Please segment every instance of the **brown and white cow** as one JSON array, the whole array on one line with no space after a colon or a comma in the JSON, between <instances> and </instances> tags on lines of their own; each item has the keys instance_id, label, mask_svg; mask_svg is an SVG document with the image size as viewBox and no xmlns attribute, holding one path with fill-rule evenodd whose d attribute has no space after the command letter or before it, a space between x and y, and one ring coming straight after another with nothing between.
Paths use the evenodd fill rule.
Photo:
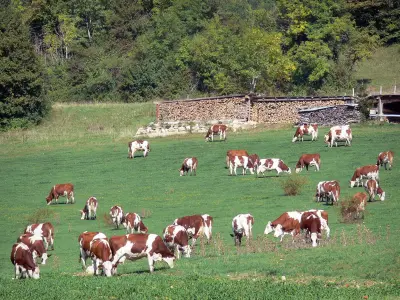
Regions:
<instances>
[{"instance_id":1,"label":"brown and white cow","mask_svg":"<svg viewBox=\"0 0 400 300\"><path fill-rule=\"evenodd\" d=\"M296 173L298 173L302 171L304 167L305 167L307 171L310 166L314 166L315 167L315 171L319 171L321 162L320 156L321 155L317 153L315 154L303 154L299 159L296 165Z\"/></svg>"},{"instance_id":2,"label":"brown and white cow","mask_svg":"<svg viewBox=\"0 0 400 300\"><path fill-rule=\"evenodd\" d=\"M377 160L377 166L384 166L385 168L386 171L387 169L387 165L389 165L389 170L393 169L392 168L394 155L393 151L387 151L379 153Z\"/></svg>"},{"instance_id":3,"label":"brown and white cow","mask_svg":"<svg viewBox=\"0 0 400 300\"><path fill-rule=\"evenodd\" d=\"M167 246L171 251L175 253L175 255L179 260L181 252L185 257L190 257L191 252L191 248L189 245L189 238L188 234L186 230L183 226L177 225L168 225L163 231L163 240Z\"/></svg>"},{"instance_id":4,"label":"brown and white cow","mask_svg":"<svg viewBox=\"0 0 400 300\"><path fill-rule=\"evenodd\" d=\"M91 257L90 252L90 246L92 241L96 239L107 239L106 235L104 233L98 232L91 232L85 231L79 235L78 240L79 245L80 249L80 253L79 262L82 262L82 265L83 269L86 269L86 262L87 258Z\"/></svg>"},{"instance_id":5,"label":"brown and white cow","mask_svg":"<svg viewBox=\"0 0 400 300\"><path fill-rule=\"evenodd\" d=\"M304 212L312 212L316 214L320 219L321 227L321 231L326 231L326 235L329 240L330 236L330 229L328 225L328 212L324 210L311 209L307 211Z\"/></svg>"},{"instance_id":6,"label":"brown and white cow","mask_svg":"<svg viewBox=\"0 0 400 300\"><path fill-rule=\"evenodd\" d=\"M128 158L133 159L134 157L134 153L138 151L143 151L143 157L146 157L150 151L150 146L148 141L144 140L135 140L128 143Z\"/></svg>"},{"instance_id":7,"label":"brown and white cow","mask_svg":"<svg viewBox=\"0 0 400 300\"><path fill-rule=\"evenodd\" d=\"M382 201L386 200L385 199L385 193L379 185L377 181L374 179L370 179L365 182L364 187L369 196L369 200L367 201L371 201L375 200L375 196L378 195L379 199Z\"/></svg>"},{"instance_id":8,"label":"brown and white cow","mask_svg":"<svg viewBox=\"0 0 400 300\"><path fill-rule=\"evenodd\" d=\"M333 126L325 136L324 138L325 142L328 146L333 147L333 143L337 148L337 142L345 142L345 145L351 146L352 138L352 131L349 125L345 125L341 126Z\"/></svg>"},{"instance_id":9,"label":"brown and white cow","mask_svg":"<svg viewBox=\"0 0 400 300\"><path fill-rule=\"evenodd\" d=\"M296 140L303 141L303 136L306 135L311 135L311 141L317 140L318 136L318 126L315 122L314 124L307 125L309 124L304 124L296 128L296 131L293 137L292 142L295 142Z\"/></svg>"},{"instance_id":10,"label":"brown and white cow","mask_svg":"<svg viewBox=\"0 0 400 300\"><path fill-rule=\"evenodd\" d=\"M120 206L116 205L112 207L111 206L110 212L111 213L109 213L113 223L115 224L117 229L119 229L119 225L121 225L125 220L124 221L125 216L123 210Z\"/></svg>"},{"instance_id":11,"label":"brown and white cow","mask_svg":"<svg viewBox=\"0 0 400 300\"><path fill-rule=\"evenodd\" d=\"M202 214L204 215L201 215L203 219L203 224L204 228L203 229L203 233L206 237L207 241L208 244L212 238L212 231L213 221L213 217L207 214Z\"/></svg>"},{"instance_id":12,"label":"brown and white cow","mask_svg":"<svg viewBox=\"0 0 400 300\"><path fill-rule=\"evenodd\" d=\"M57 184L52 187L50 191L48 196L46 198L47 205L50 205L55 198L56 203L58 203L58 200L60 196L66 197L67 201L66 200L67 205L71 199L71 203L74 203L74 188L73 184L69 183L65 183L67 184Z\"/></svg>"},{"instance_id":13,"label":"brown and white cow","mask_svg":"<svg viewBox=\"0 0 400 300\"><path fill-rule=\"evenodd\" d=\"M267 158L263 159L260 159L259 164L257 170L257 177L259 173L262 173L264 177L265 170L266 171L270 171L275 170L278 176L281 172L287 172L285 173L291 174L291 170L281 159L277 158Z\"/></svg>"},{"instance_id":14,"label":"brown and white cow","mask_svg":"<svg viewBox=\"0 0 400 300\"><path fill-rule=\"evenodd\" d=\"M306 239L311 238L313 248L317 246L318 237L322 236L321 235L321 221L319 217L318 217L316 213L307 211L309 212L303 212L301 219L300 225L300 229L306 231L305 235Z\"/></svg>"},{"instance_id":15,"label":"brown and white cow","mask_svg":"<svg viewBox=\"0 0 400 300\"><path fill-rule=\"evenodd\" d=\"M374 179L378 181L379 181L379 167L376 165L369 165L361 167L360 167L356 169L350 181L350 186L351 188L355 186L355 185L359 186L363 186L363 179Z\"/></svg>"},{"instance_id":16,"label":"brown and white cow","mask_svg":"<svg viewBox=\"0 0 400 300\"><path fill-rule=\"evenodd\" d=\"M233 234L230 235L234 238L235 246L240 246L241 244L242 237L244 236L248 239L247 240L251 239L252 235L252 227L254 223L254 219L252 215L250 214L240 214L236 216L235 216L232 221L232 226Z\"/></svg>"},{"instance_id":17,"label":"brown and white cow","mask_svg":"<svg viewBox=\"0 0 400 300\"><path fill-rule=\"evenodd\" d=\"M92 259L93 265L93 271L94 275L100 275L102 272L105 276L110 277L114 274L115 270L113 267L112 259L113 257L111 249L108 240L104 238L94 239L90 242L90 255Z\"/></svg>"},{"instance_id":18,"label":"brown and white cow","mask_svg":"<svg viewBox=\"0 0 400 300\"><path fill-rule=\"evenodd\" d=\"M353 195L352 200L353 202L356 206L356 213L358 217L363 211L364 213L365 209L365 208L367 204L367 200L368 196L365 193L361 192L357 192L357 193Z\"/></svg>"},{"instance_id":19,"label":"brown and white cow","mask_svg":"<svg viewBox=\"0 0 400 300\"><path fill-rule=\"evenodd\" d=\"M242 173L242 175L245 175L248 168L249 158L246 156L231 156L229 159L229 167L230 175L233 175L233 172L236 176L237 174L237 172L236 171L238 167L242 167L243 168Z\"/></svg>"},{"instance_id":20,"label":"brown and white cow","mask_svg":"<svg viewBox=\"0 0 400 300\"><path fill-rule=\"evenodd\" d=\"M227 126L222 124L216 124L218 125L213 125L209 128L207 133L205 137L205 141L213 141L214 135L219 135L220 140L226 140L226 136Z\"/></svg>"},{"instance_id":21,"label":"brown and white cow","mask_svg":"<svg viewBox=\"0 0 400 300\"><path fill-rule=\"evenodd\" d=\"M340 186L338 181L334 180L330 181L322 181L317 184L316 193L316 201L318 202L322 201L326 201L327 205L331 200L332 205L338 203L340 195Z\"/></svg>"},{"instance_id":22,"label":"brown and white cow","mask_svg":"<svg viewBox=\"0 0 400 300\"><path fill-rule=\"evenodd\" d=\"M249 169L251 174L255 174L253 173L256 172L259 164L260 159L258 155L256 154L252 154L248 156L248 169Z\"/></svg>"},{"instance_id":23,"label":"brown and white cow","mask_svg":"<svg viewBox=\"0 0 400 300\"><path fill-rule=\"evenodd\" d=\"M51 256L51 254L48 255L42 238L40 235L35 235L31 233L27 233L20 235L17 240L17 243L21 242L28 246L28 247L32 253L35 262L37 258L41 258L41 264L45 264L47 260L47 258Z\"/></svg>"},{"instance_id":24,"label":"brown and white cow","mask_svg":"<svg viewBox=\"0 0 400 300\"><path fill-rule=\"evenodd\" d=\"M51 246L52 250L54 250L54 229L53 225L49 222L44 223L34 224L29 225L25 228L24 233L30 233L41 236L43 240L46 250Z\"/></svg>"},{"instance_id":25,"label":"brown and white cow","mask_svg":"<svg viewBox=\"0 0 400 300\"><path fill-rule=\"evenodd\" d=\"M97 216L96 215L98 204L98 200L94 197L92 196L87 200L83 209L81 211L80 209L81 216L81 220L92 220L96 219Z\"/></svg>"},{"instance_id":26,"label":"brown and white cow","mask_svg":"<svg viewBox=\"0 0 400 300\"><path fill-rule=\"evenodd\" d=\"M142 221L140 216L136 213L126 213L124 218L124 222L122 224L126 229L128 234L131 233L131 234L136 233L146 233L148 232L148 228L146 227Z\"/></svg>"},{"instance_id":27,"label":"brown and white cow","mask_svg":"<svg viewBox=\"0 0 400 300\"><path fill-rule=\"evenodd\" d=\"M179 225L183 226L186 230L189 236L192 240L192 247L194 246L197 239L198 238L203 235L205 231L204 220L202 216L200 215L193 215L189 216L185 216L174 220L173 225Z\"/></svg>"},{"instance_id":28,"label":"brown and white cow","mask_svg":"<svg viewBox=\"0 0 400 300\"><path fill-rule=\"evenodd\" d=\"M263 234L268 234L274 232L274 237L280 237L282 242L283 236L290 233L293 237L300 233L300 228L301 212L297 211L293 211L289 212L286 212L280 215L276 220L268 222Z\"/></svg>"},{"instance_id":29,"label":"brown and white cow","mask_svg":"<svg viewBox=\"0 0 400 300\"><path fill-rule=\"evenodd\" d=\"M13 244L10 256L10 259L15 269L15 274L14 279L29 278L39 279L40 275L40 271L38 266L35 263L32 253L27 245L21 242L22 243L17 243Z\"/></svg>"},{"instance_id":30,"label":"brown and white cow","mask_svg":"<svg viewBox=\"0 0 400 300\"><path fill-rule=\"evenodd\" d=\"M245 150L228 150L226 156L226 162L227 168L229 168L230 162L229 157L240 156L249 156L248 152Z\"/></svg>"},{"instance_id":31,"label":"brown and white cow","mask_svg":"<svg viewBox=\"0 0 400 300\"><path fill-rule=\"evenodd\" d=\"M196 157L192 157L188 158L185 158L180 169L179 168L180 174L180 176L187 175L190 171L190 175L196 175L196 170L198 165L198 161Z\"/></svg>"},{"instance_id":32,"label":"brown and white cow","mask_svg":"<svg viewBox=\"0 0 400 300\"><path fill-rule=\"evenodd\" d=\"M154 262L163 260L168 264L170 268L174 267L175 256L168 248L163 241L161 237L155 234L128 234L121 236L112 236L110 239L110 244L113 256L113 267L116 269L119 263L123 263L125 259L132 260L136 260L147 256L149 268L151 273L154 271Z\"/></svg>"}]
</instances>

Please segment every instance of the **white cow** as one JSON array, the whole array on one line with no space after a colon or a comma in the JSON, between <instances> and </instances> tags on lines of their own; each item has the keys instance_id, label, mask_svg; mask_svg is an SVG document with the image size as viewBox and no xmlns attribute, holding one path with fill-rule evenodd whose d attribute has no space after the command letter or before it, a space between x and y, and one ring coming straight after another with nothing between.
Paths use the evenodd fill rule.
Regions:
<instances>
[{"instance_id":1,"label":"white cow","mask_svg":"<svg viewBox=\"0 0 400 300\"><path fill-rule=\"evenodd\" d=\"M345 145L351 146L352 138L352 133L351 129L349 125L344 125L342 126L333 126L325 136L325 143L329 144L328 145L328 146L333 147L333 143L337 148L337 142L345 142Z\"/></svg>"},{"instance_id":2,"label":"white cow","mask_svg":"<svg viewBox=\"0 0 400 300\"><path fill-rule=\"evenodd\" d=\"M257 174L262 173L264 177L264 175L265 171L269 171L276 170L278 176L281 172L286 172L291 175L291 170L281 159L277 158L266 158L264 159L260 159L259 164L257 170Z\"/></svg>"},{"instance_id":3,"label":"white cow","mask_svg":"<svg viewBox=\"0 0 400 300\"><path fill-rule=\"evenodd\" d=\"M238 167L243 167L243 169L242 174L245 175L248 168L249 158L246 156L231 156L230 158L229 156L229 161L230 175L233 175L233 172L236 176L237 174L236 170L237 168Z\"/></svg>"},{"instance_id":4,"label":"white cow","mask_svg":"<svg viewBox=\"0 0 400 300\"><path fill-rule=\"evenodd\" d=\"M150 149L149 142L144 140L136 140L128 143L128 158L134 158L134 153L137 151L144 151L143 156L144 157L146 157L150 151Z\"/></svg>"}]
</instances>

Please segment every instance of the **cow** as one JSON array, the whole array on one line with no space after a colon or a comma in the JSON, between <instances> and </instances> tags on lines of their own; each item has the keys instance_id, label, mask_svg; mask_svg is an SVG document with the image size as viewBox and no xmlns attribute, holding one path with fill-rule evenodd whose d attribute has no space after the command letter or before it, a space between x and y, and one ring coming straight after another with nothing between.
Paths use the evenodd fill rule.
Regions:
<instances>
[{"instance_id":1,"label":"cow","mask_svg":"<svg viewBox=\"0 0 400 300\"><path fill-rule=\"evenodd\" d=\"M34 261L36 261L36 258L41 258L41 264L46 264L47 259L52 255L50 254L48 255L42 238L40 235L36 235L31 233L27 233L19 236L17 240L17 243L21 242L28 246L28 247L32 253Z\"/></svg>"},{"instance_id":2,"label":"cow","mask_svg":"<svg viewBox=\"0 0 400 300\"><path fill-rule=\"evenodd\" d=\"M309 165L310 166L315 166L315 171L319 171L321 162L320 156L321 155L317 153L315 154L305 154L301 155L296 165L296 173L298 173L302 171L304 167L305 167L308 172Z\"/></svg>"},{"instance_id":3,"label":"cow","mask_svg":"<svg viewBox=\"0 0 400 300\"><path fill-rule=\"evenodd\" d=\"M303 136L306 135L311 135L311 141L316 141L318 137L318 126L317 124L313 124L307 125L309 124L304 124L302 125L297 127L296 130L296 131L293 137L292 142L295 142L296 140L303 141Z\"/></svg>"},{"instance_id":4,"label":"cow","mask_svg":"<svg viewBox=\"0 0 400 300\"><path fill-rule=\"evenodd\" d=\"M70 183L66 183L64 184L57 184L52 187L50 191L48 196L46 198L47 205L50 205L55 198L56 203L58 203L58 200L60 196L66 197L67 201L66 202L67 205L71 199L71 203L74 203L74 185Z\"/></svg>"},{"instance_id":5,"label":"cow","mask_svg":"<svg viewBox=\"0 0 400 300\"><path fill-rule=\"evenodd\" d=\"M92 260L94 275L100 275L100 269L105 276L110 277L114 274L115 270L113 267L112 259L113 257L112 253L111 248L107 239L105 238L99 238L93 239L90 243L90 255Z\"/></svg>"},{"instance_id":6,"label":"cow","mask_svg":"<svg viewBox=\"0 0 400 300\"><path fill-rule=\"evenodd\" d=\"M248 169L249 169L251 174L254 174L254 170L256 173L258 165L260 160L259 156L257 154L253 154L248 156Z\"/></svg>"},{"instance_id":7,"label":"cow","mask_svg":"<svg viewBox=\"0 0 400 300\"><path fill-rule=\"evenodd\" d=\"M85 205L83 209L81 211L80 209L81 216L81 220L95 220L96 218L96 213L98 205L98 200L94 197L92 196L87 200Z\"/></svg>"},{"instance_id":8,"label":"cow","mask_svg":"<svg viewBox=\"0 0 400 300\"><path fill-rule=\"evenodd\" d=\"M80 249L80 253L79 262L82 262L82 268L86 270L86 262L87 258L91 256L90 251L90 246L92 241L96 239L107 239L106 235L104 233L98 232L91 232L85 231L79 235L78 240L79 245Z\"/></svg>"},{"instance_id":9,"label":"cow","mask_svg":"<svg viewBox=\"0 0 400 300\"><path fill-rule=\"evenodd\" d=\"M243 236L246 236L247 240L251 239L252 235L252 227L254 223L254 217L250 214L240 214L236 216L235 216L232 221L232 226L233 234L229 234L234 238L235 246L239 246L241 245L241 241Z\"/></svg>"},{"instance_id":10,"label":"cow","mask_svg":"<svg viewBox=\"0 0 400 300\"><path fill-rule=\"evenodd\" d=\"M183 226L177 225L168 225L163 231L163 240L167 246L171 251L175 253L176 258L179 260L181 252L185 257L189 258L191 254L192 249L189 245L189 238L188 234L186 230Z\"/></svg>"},{"instance_id":11,"label":"cow","mask_svg":"<svg viewBox=\"0 0 400 300\"><path fill-rule=\"evenodd\" d=\"M43 240L46 250L51 246L51 249L54 250L54 229L53 225L49 222L44 223L34 224L29 225L25 228L24 233L30 233L41 236Z\"/></svg>"},{"instance_id":12,"label":"cow","mask_svg":"<svg viewBox=\"0 0 400 300\"><path fill-rule=\"evenodd\" d=\"M121 207L116 205L112 207L111 207L110 211L109 215L110 214L112 221L116 226L116 229L119 229L119 225L121 225L125 220L124 221L125 216L123 211Z\"/></svg>"},{"instance_id":13,"label":"cow","mask_svg":"<svg viewBox=\"0 0 400 300\"><path fill-rule=\"evenodd\" d=\"M195 244L197 239L198 238L204 234L205 229L205 225L203 217L200 215L193 215L189 216L185 216L174 220L173 225L179 225L183 226L186 230L189 236L192 240L192 248Z\"/></svg>"},{"instance_id":14,"label":"cow","mask_svg":"<svg viewBox=\"0 0 400 300\"><path fill-rule=\"evenodd\" d=\"M366 194L362 192L358 192L352 196L352 201L356 208L356 213L358 218L359 217L361 213L365 211L365 208L367 204L367 198L368 198L367 194Z\"/></svg>"},{"instance_id":15,"label":"cow","mask_svg":"<svg viewBox=\"0 0 400 300\"><path fill-rule=\"evenodd\" d=\"M245 150L228 150L226 154L226 163L228 170L229 168L230 162L229 157L240 156L249 156L248 152Z\"/></svg>"},{"instance_id":16,"label":"cow","mask_svg":"<svg viewBox=\"0 0 400 300\"><path fill-rule=\"evenodd\" d=\"M10 256L10 259L15 269L15 275L13 279L29 278L40 279L40 272L39 268L35 263L32 253L28 246L21 242L13 244Z\"/></svg>"},{"instance_id":17,"label":"cow","mask_svg":"<svg viewBox=\"0 0 400 300\"><path fill-rule=\"evenodd\" d=\"M357 183L357 186L362 186L363 184L363 179L374 179L378 181L379 181L379 167L376 165L368 165L366 166L360 167L356 169L350 181L350 186L351 188L355 186Z\"/></svg>"},{"instance_id":18,"label":"cow","mask_svg":"<svg viewBox=\"0 0 400 300\"><path fill-rule=\"evenodd\" d=\"M209 243L212 237L212 231L213 221L213 217L207 214L204 214L200 216L203 218L203 232L207 239L207 243Z\"/></svg>"},{"instance_id":19,"label":"cow","mask_svg":"<svg viewBox=\"0 0 400 300\"><path fill-rule=\"evenodd\" d=\"M326 231L326 235L329 240L330 236L330 229L328 225L328 212L324 210L321 210L311 209L307 211L304 212L312 212L316 214L320 219L321 227L321 232L322 230Z\"/></svg>"},{"instance_id":20,"label":"cow","mask_svg":"<svg viewBox=\"0 0 400 300\"><path fill-rule=\"evenodd\" d=\"M233 172L236 176L237 174L237 167L243 167L242 174L245 175L248 168L249 158L246 156L231 156L229 159L230 165L229 163L229 167L230 175L233 175Z\"/></svg>"},{"instance_id":21,"label":"cow","mask_svg":"<svg viewBox=\"0 0 400 300\"><path fill-rule=\"evenodd\" d=\"M324 139L325 139L325 143L329 145L327 146L333 147L333 143L337 148L337 142L345 142L345 145L351 146L352 138L352 131L349 125L345 125L341 126L333 126L325 136Z\"/></svg>"},{"instance_id":22,"label":"cow","mask_svg":"<svg viewBox=\"0 0 400 300\"><path fill-rule=\"evenodd\" d=\"M379 185L377 181L374 179L370 179L365 182L364 187L369 196L369 200L367 201L372 201L374 200L376 195L378 195L379 199L382 201L386 200L385 199L385 193Z\"/></svg>"},{"instance_id":23,"label":"cow","mask_svg":"<svg viewBox=\"0 0 400 300\"><path fill-rule=\"evenodd\" d=\"M217 125L213 125L209 128L205 137L205 141L213 141L214 134L215 135L219 135L220 140L222 140L226 141L226 135L227 127L226 125L218 124Z\"/></svg>"},{"instance_id":24,"label":"cow","mask_svg":"<svg viewBox=\"0 0 400 300\"><path fill-rule=\"evenodd\" d=\"M280 215L276 220L268 222L263 234L268 234L274 231L274 237L280 237L281 242L285 234L291 234L294 238L300 231L299 225L301 218L301 212L296 211L286 212ZM285 225L285 227L282 226Z\"/></svg>"},{"instance_id":25,"label":"cow","mask_svg":"<svg viewBox=\"0 0 400 300\"><path fill-rule=\"evenodd\" d=\"M316 193L316 202L324 201L328 204L330 200L332 204L333 205L338 203L340 195L340 186L338 181L334 180L330 181L322 181L317 184Z\"/></svg>"},{"instance_id":26,"label":"cow","mask_svg":"<svg viewBox=\"0 0 400 300\"><path fill-rule=\"evenodd\" d=\"M291 174L291 170L281 159L277 158L266 158L264 159L260 159L259 164L257 168L257 177L259 173L262 173L264 177L265 175L265 171L269 171L276 170L277 174L277 176L282 172L287 172L285 173Z\"/></svg>"},{"instance_id":27,"label":"cow","mask_svg":"<svg viewBox=\"0 0 400 300\"><path fill-rule=\"evenodd\" d=\"M196 175L196 170L198 165L198 161L196 157L191 157L189 158L185 158L180 169L179 168L180 176L181 176L189 174L190 171L190 175Z\"/></svg>"},{"instance_id":28,"label":"cow","mask_svg":"<svg viewBox=\"0 0 400 300\"><path fill-rule=\"evenodd\" d=\"M144 140L135 140L128 143L128 158L133 159L134 157L134 153L137 151L143 151L143 157L147 157L147 156L150 151L150 146L148 141Z\"/></svg>"},{"instance_id":29,"label":"cow","mask_svg":"<svg viewBox=\"0 0 400 300\"><path fill-rule=\"evenodd\" d=\"M136 260L147 256L150 273L154 273L154 262L163 260L168 264L170 268L174 267L175 256L168 248L163 241L161 237L155 234L128 234L121 236L112 236L110 239L110 244L113 257L113 268L115 269L114 274L119 263L123 263L125 259L132 260Z\"/></svg>"},{"instance_id":30,"label":"cow","mask_svg":"<svg viewBox=\"0 0 400 300\"><path fill-rule=\"evenodd\" d=\"M146 227L142 221L140 216L136 213L126 213L124 218L124 222L122 224L126 229L128 234L131 233L146 233L148 232L148 228Z\"/></svg>"},{"instance_id":31,"label":"cow","mask_svg":"<svg viewBox=\"0 0 400 300\"><path fill-rule=\"evenodd\" d=\"M321 221L317 214L309 211L310 212L304 212L302 215L300 225L300 229L306 231L305 236L306 236L306 240L310 237L312 242L312 246L316 248L318 239L321 235Z\"/></svg>"},{"instance_id":32,"label":"cow","mask_svg":"<svg viewBox=\"0 0 400 300\"><path fill-rule=\"evenodd\" d=\"M381 166L380 167L384 166L386 171L387 169L387 165L389 165L389 170L393 169L392 168L394 154L393 151L387 151L379 153L377 160L377 166Z\"/></svg>"}]
</instances>

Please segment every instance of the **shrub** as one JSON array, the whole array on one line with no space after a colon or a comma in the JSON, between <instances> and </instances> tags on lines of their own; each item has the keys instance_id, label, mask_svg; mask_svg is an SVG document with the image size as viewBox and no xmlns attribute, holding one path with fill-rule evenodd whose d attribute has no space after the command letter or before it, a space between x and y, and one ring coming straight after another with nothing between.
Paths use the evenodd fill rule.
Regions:
<instances>
[{"instance_id":1,"label":"shrub","mask_svg":"<svg viewBox=\"0 0 400 300\"><path fill-rule=\"evenodd\" d=\"M342 218L343 223L351 223L364 219L364 211L358 211L358 203L355 202L355 199L351 198L350 199L346 199L341 201L340 206L340 210Z\"/></svg>"},{"instance_id":2,"label":"shrub","mask_svg":"<svg viewBox=\"0 0 400 300\"><path fill-rule=\"evenodd\" d=\"M47 222L55 220L58 220L58 224L59 222L59 216L51 210L47 208L42 208L40 209L26 217L26 221L30 224L34 224Z\"/></svg>"},{"instance_id":3,"label":"shrub","mask_svg":"<svg viewBox=\"0 0 400 300\"><path fill-rule=\"evenodd\" d=\"M292 175L282 182L281 185L284 191L284 194L288 196L293 196L299 194L302 188L307 184L308 180L304 177L302 177L298 175Z\"/></svg>"}]
</instances>

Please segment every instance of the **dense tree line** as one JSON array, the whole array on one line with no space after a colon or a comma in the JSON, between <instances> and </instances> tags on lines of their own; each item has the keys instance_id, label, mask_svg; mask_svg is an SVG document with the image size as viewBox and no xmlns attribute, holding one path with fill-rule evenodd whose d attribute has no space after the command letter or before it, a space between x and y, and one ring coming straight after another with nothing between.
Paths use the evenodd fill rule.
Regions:
<instances>
[{"instance_id":1,"label":"dense tree line","mask_svg":"<svg viewBox=\"0 0 400 300\"><path fill-rule=\"evenodd\" d=\"M0 87L7 91L0 93L2 126L11 126L10 122L3 123L4 115L17 113L8 107L18 103L29 106L29 114L20 116L35 122L46 113L47 103L59 101L114 101L133 102L146 101L158 98L166 99L237 93L254 92L272 94L304 94L333 93L353 86L353 71L357 62L369 56L379 43L394 43L399 41L399 1L370 0L189 0L0 0L7 7L0 21ZM21 87L23 94L14 93L17 85Z\"/></svg>"}]
</instances>

